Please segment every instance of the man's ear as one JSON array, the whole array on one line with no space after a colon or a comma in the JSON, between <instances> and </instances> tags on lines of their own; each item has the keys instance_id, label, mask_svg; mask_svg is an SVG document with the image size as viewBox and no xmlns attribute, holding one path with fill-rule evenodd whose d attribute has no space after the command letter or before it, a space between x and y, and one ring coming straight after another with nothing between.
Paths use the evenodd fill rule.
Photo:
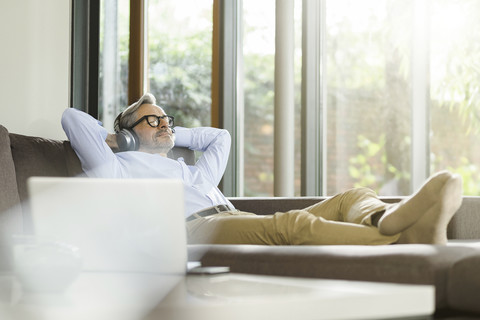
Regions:
<instances>
[{"instance_id":1,"label":"man's ear","mask_svg":"<svg viewBox=\"0 0 480 320\"><path fill-rule=\"evenodd\" d=\"M140 145L140 141L137 135L133 129L122 129L121 131L116 134L117 138L117 143L120 150L121 151L134 151L138 150Z\"/></svg>"}]
</instances>

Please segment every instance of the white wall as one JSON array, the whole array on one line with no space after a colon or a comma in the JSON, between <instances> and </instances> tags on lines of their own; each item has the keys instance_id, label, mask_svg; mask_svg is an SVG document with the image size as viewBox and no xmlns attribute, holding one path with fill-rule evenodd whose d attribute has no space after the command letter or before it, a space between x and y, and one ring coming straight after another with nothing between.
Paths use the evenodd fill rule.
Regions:
<instances>
[{"instance_id":1,"label":"white wall","mask_svg":"<svg viewBox=\"0 0 480 320\"><path fill-rule=\"evenodd\" d=\"M0 123L11 132L57 139L65 138L60 122L62 112L68 105L69 98L70 46L70 0L0 0L0 41L1 45L0 56Z\"/></svg>"}]
</instances>

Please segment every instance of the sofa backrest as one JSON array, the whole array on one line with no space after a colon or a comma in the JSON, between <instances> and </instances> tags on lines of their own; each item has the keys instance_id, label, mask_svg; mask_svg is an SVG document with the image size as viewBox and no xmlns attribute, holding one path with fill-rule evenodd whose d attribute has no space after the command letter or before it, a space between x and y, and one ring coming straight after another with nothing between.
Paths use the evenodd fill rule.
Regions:
<instances>
[{"instance_id":1,"label":"sofa backrest","mask_svg":"<svg viewBox=\"0 0 480 320\"><path fill-rule=\"evenodd\" d=\"M69 141L48 139L11 133L4 127L0 125L0 179L0 199L1 203L0 208L0 213L14 205L20 203L26 210L27 188L26 182L29 177L36 176L55 176L66 177L83 175L81 164ZM195 160L195 155L193 151L187 148L176 147L167 155L171 158L177 159L182 156L187 164L193 164Z\"/></svg>"},{"instance_id":2,"label":"sofa backrest","mask_svg":"<svg viewBox=\"0 0 480 320\"><path fill-rule=\"evenodd\" d=\"M34 137L10 133L11 148L12 156L14 162L19 196L22 202L27 199L27 191L26 182L29 177L36 176L52 176L67 177L80 175L83 171L79 160L72 148L69 141L52 140L38 137Z\"/></svg>"}]
</instances>

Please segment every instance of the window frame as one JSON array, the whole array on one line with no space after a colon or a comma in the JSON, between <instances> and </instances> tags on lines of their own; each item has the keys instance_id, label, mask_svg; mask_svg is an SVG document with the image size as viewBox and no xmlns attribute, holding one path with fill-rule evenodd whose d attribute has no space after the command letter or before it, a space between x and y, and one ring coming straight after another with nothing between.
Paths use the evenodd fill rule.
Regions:
<instances>
[{"instance_id":1,"label":"window frame","mask_svg":"<svg viewBox=\"0 0 480 320\"><path fill-rule=\"evenodd\" d=\"M233 138L229 161L220 187L225 195L231 197L243 195L244 185L243 140L244 134L243 76L242 31L242 0L223 1L213 0L213 38L212 79L212 125L228 130ZM327 112L325 79L325 48L324 41L326 6L326 0L302 0L302 115L301 196L325 196L326 145L325 136ZM98 118L98 95L100 12L100 0L72 0L71 67L70 86L70 106L83 110ZM414 24L423 27L424 33L415 33L413 40L412 69L412 145L411 172L412 190L417 189L429 175L430 166L429 137L429 89L428 42L428 31L426 19L430 1L415 3ZM131 9L131 24L135 25L130 34L130 38L142 38L142 41L131 42L129 50L138 52L129 61L129 70L138 70L136 74L129 72L129 101L135 101L144 90L145 64L144 58L146 13L144 0L130 1ZM316 68L305 68L312 65Z\"/></svg>"},{"instance_id":2,"label":"window frame","mask_svg":"<svg viewBox=\"0 0 480 320\"><path fill-rule=\"evenodd\" d=\"M100 23L100 0L72 0L71 9L72 28L71 33L71 53L70 94L70 106L84 111L96 118L98 117L98 101L99 93L98 86L99 64L99 45Z\"/></svg>"}]
</instances>

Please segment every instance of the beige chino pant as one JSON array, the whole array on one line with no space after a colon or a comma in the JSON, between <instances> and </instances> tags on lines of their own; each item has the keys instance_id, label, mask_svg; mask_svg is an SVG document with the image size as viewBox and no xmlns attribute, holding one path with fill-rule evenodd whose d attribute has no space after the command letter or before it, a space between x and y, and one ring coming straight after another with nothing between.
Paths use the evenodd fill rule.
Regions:
<instances>
[{"instance_id":1,"label":"beige chino pant","mask_svg":"<svg viewBox=\"0 0 480 320\"><path fill-rule=\"evenodd\" d=\"M241 211L223 212L187 222L188 244L252 244L275 245L378 245L395 243L401 235L385 236L379 233L378 228L371 225L371 214L387 209L389 205L380 200L374 191L366 188L355 188L320 202L302 210L293 210L286 212L278 212L272 215L259 215Z\"/></svg>"}]
</instances>

